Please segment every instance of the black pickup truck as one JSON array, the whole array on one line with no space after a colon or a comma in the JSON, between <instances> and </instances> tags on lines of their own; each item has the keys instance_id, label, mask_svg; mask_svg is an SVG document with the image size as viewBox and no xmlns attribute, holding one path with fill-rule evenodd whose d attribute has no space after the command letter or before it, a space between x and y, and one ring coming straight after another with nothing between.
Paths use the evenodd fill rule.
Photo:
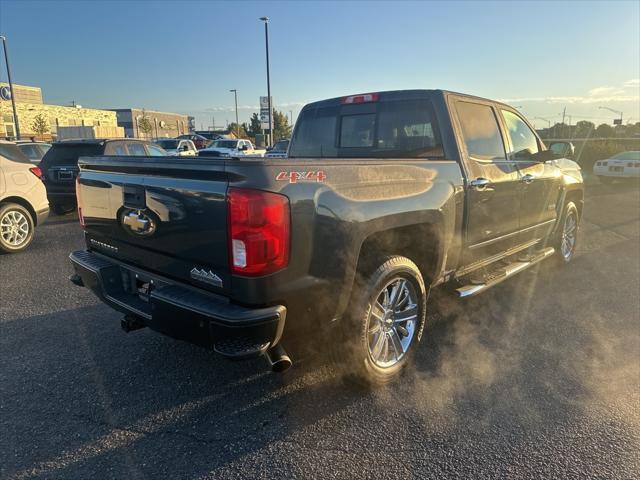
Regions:
<instances>
[{"instance_id":1,"label":"black pickup truck","mask_svg":"<svg viewBox=\"0 0 640 480\"><path fill-rule=\"evenodd\" d=\"M498 102L440 90L408 90L354 95L307 104L298 118L286 158L197 158L89 157L81 159L77 187L79 217L85 232L87 249L70 254L75 271L72 282L92 289L104 302L124 313L124 331L145 327L207 347L230 359L265 355L274 370L284 370L291 362L282 345L307 341L326 351L352 376L377 384L392 379L410 360L424 330L429 289L444 283L461 297L472 296L549 257L566 264L573 258L583 205L583 182L579 166L569 159L573 146L565 142L546 147L519 111Z\"/></svg>"}]
</instances>

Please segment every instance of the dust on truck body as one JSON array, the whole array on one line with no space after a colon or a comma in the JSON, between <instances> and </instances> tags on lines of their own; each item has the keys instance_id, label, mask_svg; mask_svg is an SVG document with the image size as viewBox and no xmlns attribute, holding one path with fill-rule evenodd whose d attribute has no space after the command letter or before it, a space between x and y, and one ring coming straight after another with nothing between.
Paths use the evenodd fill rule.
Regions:
<instances>
[{"instance_id":1,"label":"dust on truck body","mask_svg":"<svg viewBox=\"0 0 640 480\"><path fill-rule=\"evenodd\" d=\"M70 254L76 273L71 280L94 291L103 301L125 315L122 324L126 331L145 327L210 348L229 359L265 355L276 371L291 365L285 349L300 343L329 354L352 377L371 383L386 383L409 363L424 330L429 289L438 285L455 290L460 297L473 296L547 258L566 264L572 259L584 200L580 167L568 158L572 153L570 143L546 147L519 111L498 102L440 90L410 90L353 95L305 105L297 121L286 158L158 158L95 157L81 159L77 187L79 211L87 248Z\"/></svg>"}]
</instances>

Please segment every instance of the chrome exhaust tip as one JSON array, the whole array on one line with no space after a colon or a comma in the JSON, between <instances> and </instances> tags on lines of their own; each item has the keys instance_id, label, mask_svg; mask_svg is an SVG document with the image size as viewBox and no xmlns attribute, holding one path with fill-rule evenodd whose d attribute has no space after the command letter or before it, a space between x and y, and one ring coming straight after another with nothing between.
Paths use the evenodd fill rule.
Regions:
<instances>
[{"instance_id":1,"label":"chrome exhaust tip","mask_svg":"<svg viewBox=\"0 0 640 480\"><path fill-rule=\"evenodd\" d=\"M279 344L274 347L270 349L265 353L265 357L272 371L276 373L283 373L291 367L292 363L290 358L282 346Z\"/></svg>"}]
</instances>

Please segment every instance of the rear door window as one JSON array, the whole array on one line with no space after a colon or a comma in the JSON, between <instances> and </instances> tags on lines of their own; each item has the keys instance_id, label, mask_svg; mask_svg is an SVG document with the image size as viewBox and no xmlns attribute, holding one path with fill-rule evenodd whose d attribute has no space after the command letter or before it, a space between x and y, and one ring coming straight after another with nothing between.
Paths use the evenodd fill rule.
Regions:
<instances>
[{"instance_id":1,"label":"rear door window","mask_svg":"<svg viewBox=\"0 0 640 480\"><path fill-rule=\"evenodd\" d=\"M487 105L462 101L458 101L456 105L459 120L462 131L462 136L465 143L468 155L472 159L480 161L506 160L504 145L495 115L492 107Z\"/></svg>"}]
</instances>

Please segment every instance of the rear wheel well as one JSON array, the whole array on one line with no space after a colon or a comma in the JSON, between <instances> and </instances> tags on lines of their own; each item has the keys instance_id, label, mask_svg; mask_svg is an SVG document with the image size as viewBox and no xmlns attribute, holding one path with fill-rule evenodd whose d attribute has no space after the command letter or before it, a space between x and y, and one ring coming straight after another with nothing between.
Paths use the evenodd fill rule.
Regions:
<instances>
[{"instance_id":1,"label":"rear wheel well","mask_svg":"<svg viewBox=\"0 0 640 480\"><path fill-rule=\"evenodd\" d=\"M29 213L32 219L34 226L36 226L37 222L37 215L34 209L30 203L26 199L19 197L14 196L12 197L7 197L1 200L0 201L0 206L9 203L14 203L20 205L26 209Z\"/></svg>"},{"instance_id":2,"label":"rear wheel well","mask_svg":"<svg viewBox=\"0 0 640 480\"><path fill-rule=\"evenodd\" d=\"M437 227L430 224L416 224L373 233L366 238L360 249L357 268L359 274L367 276L380 266L384 258L397 255L407 257L417 265L427 286L433 282L436 273L440 241Z\"/></svg>"}]
</instances>

